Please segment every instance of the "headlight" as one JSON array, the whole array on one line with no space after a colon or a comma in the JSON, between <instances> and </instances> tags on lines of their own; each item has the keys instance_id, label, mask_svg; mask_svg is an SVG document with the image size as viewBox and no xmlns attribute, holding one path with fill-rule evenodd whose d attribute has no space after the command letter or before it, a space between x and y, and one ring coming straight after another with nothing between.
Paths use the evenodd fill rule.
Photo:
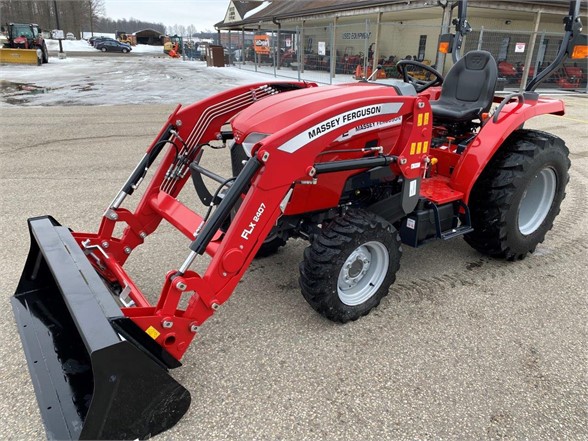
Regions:
<instances>
[{"instance_id":1,"label":"headlight","mask_svg":"<svg viewBox=\"0 0 588 441\"><path fill-rule=\"evenodd\" d=\"M242 143L243 148L248 156L251 157L251 152L254 145L265 138L266 137L270 135L268 134L259 133L255 132L251 132Z\"/></svg>"}]
</instances>

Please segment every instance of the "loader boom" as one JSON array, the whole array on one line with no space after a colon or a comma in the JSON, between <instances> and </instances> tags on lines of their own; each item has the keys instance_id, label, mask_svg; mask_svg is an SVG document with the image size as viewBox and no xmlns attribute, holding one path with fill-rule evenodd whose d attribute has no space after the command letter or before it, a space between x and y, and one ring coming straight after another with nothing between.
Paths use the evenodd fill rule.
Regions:
<instances>
[{"instance_id":1,"label":"loader boom","mask_svg":"<svg viewBox=\"0 0 588 441\"><path fill-rule=\"evenodd\" d=\"M121 286L135 306L122 308L124 315L130 318L176 359L180 359L200 326L228 299L253 258L288 203L289 190L303 181L311 180L319 165L315 165L316 158L328 144L359 124L382 124L391 119L404 117L406 121L401 142L385 148L382 154L348 161L344 167L355 172L375 166L375 161L388 165L405 176L407 189L413 186L415 190L410 196L416 204L421 171L420 161L425 152L411 153L411 145L430 143L430 122L426 125L411 124L412 115L431 115L426 100L416 97L391 96L385 88L371 88L364 98L338 104L301 119L298 123L273 133L254 147L252 157L225 194L222 201L212 216L205 220L174 198L186 182L189 162L200 153L201 146L215 136L221 125L249 102L245 99L240 107L222 104L214 114L215 122L210 115L210 103L203 103L204 115L195 116L194 106L175 112L103 217L99 234L73 233L76 240L92 257L92 262L103 277ZM131 281L122 268L128 256L157 226L164 218L192 240L188 257L177 269L167 274L157 305L150 305L140 289ZM188 119L192 121L212 120L207 128L200 127L199 122L191 127L179 156L175 148L170 147L134 214L123 208L120 203L132 191L167 135L179 139ZM206 252L213 258L202 276L189 269L196 257ZM114 239L113 234L116 222L123 222L127 225L121 239ZM240 205L226 232L220 230L238 201ZM185 310L177 309L183 295L191 295ZM332 172L344 170L334 162ZM239 90L231 93L240 96Z\"/></svg>"}]
</instances>

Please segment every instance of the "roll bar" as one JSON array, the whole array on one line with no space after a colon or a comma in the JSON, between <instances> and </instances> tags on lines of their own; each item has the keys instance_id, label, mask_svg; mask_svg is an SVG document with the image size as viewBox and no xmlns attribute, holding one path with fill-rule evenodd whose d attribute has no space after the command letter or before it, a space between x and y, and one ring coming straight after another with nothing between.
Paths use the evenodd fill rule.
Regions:
<instances>
[{"instance_id":1,"label":"roll bar","mask_svg":"<svg viewBox=\"0 0 588 441\"><path fill-rule=\"evenodd\" d=\"M557 55L553 62L530 82L525 89L526 92L531 92L535 90L539 84L560 67L567 57L571 57L575 47L578 45L586 46L586 36L581 34L582 28L582 24L580 18L580 0L570 0L569 10L568 15L564 17L563 21L565 25L565 33ZM445 34L440 36L439 45L439 51L445 53L451 53L454 64L461 58L461 51L464 37L473 30L467 19L467 12L468 0L459 0L452 4L450 8L458 7L458 17L452 20L452 24L455 25L455 34ZM438 0L443 7L447 7L447 1ZM585 54L586 50L581 53Z\"/></svg>"},{"instance_id":2,"label":"roll bar","mask_svg":"<svg viewBox=\"0 0 588 441\"><path fill-rule=\"evenodd\" d=\"M458 0L458 17L451 22L455 25L455 36L453 40L452 55L453 62L457 63L461 57L461 50L464 37L473 30L467 19L467 0Z\"/></svg>"},{"instance_id":3,"label":"roll bar","mask_svg":"<svg viewBox=\"0 0 588 441\"><path fill-rule=\"evenodd\" d=\"M543 81L556 70L557 70L567 57L571 55L576 42L580 40L582 25L579 15L580 9L580 0L571 0L568 15L563 20L565 27L565 33L557 55L553 62L544 70L532 79L525 89L528 92L534 91L538 86Z\"/></svg>"}]
</instances>

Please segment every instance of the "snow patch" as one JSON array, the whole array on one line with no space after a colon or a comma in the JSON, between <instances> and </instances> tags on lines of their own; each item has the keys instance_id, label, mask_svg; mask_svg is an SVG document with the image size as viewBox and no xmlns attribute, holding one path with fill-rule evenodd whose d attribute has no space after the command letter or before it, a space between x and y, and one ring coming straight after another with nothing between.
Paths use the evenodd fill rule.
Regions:
<instances>
[{"instance_id":1,"label":"snow patch","mask_svg":"<svg viewBox=\"0 0 588 441\"><path fill-rule=\"evenodd\" d=\"M245 19L248 18L261 11L268 7L271 3L271 1L264 1L261 5L256 8L255 8L252 10L247 12L243 18Z\"/></svg>"},{"instance_id":2,"label":"snow patch","mask_svg":"<svg viewBox=\"0 0 588 441\"><path fill-rule=\"evenodd\" d=\"M97 50L85 40L62 40L62 45L64 52L96 52ZM163 53L163 46L155 46L139 44L132 47L132 52L139 53ZM47 49L51 52L55 52L59 51L59 40L46 40Z\"/></svg>"},{"instance_id":3,"label":"snow patch","mask_svg":"<svg viewBox=\"0 0 588 441\"><path fill-rule=\"evenodd\" d=\"M275 81L275 79L262 74L229 67L215 68L207 67L205 62L150 56L134 56L111 56L99 54L95 57L86 55L82 56L69 56L64 59L50 57L49 63L41 66L14 65L3 65L0 86L0 108L12 106L93 105L148 104L172 104L181 103L187 105L230 88L251 83L265 81ZM32 90L42 89L45 93L14 92L8 83L30 85Z\"/></svg>"}]
</instances>

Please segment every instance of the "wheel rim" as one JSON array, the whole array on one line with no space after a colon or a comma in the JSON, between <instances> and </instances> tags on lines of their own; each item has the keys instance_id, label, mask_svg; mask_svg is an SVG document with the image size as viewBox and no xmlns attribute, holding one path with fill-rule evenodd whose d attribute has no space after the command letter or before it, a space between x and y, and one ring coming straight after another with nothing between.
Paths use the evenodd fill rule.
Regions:
<instances>
[{"instance_id":1,"label":"wheel rim","mask_svg":"<svg viewBox=\"0 0 588 441\"><path fill-rule=\"evenodd\" d=\"M356 306L363 303L373 296L380 287L386 276L389 265L389 256L387 248L381 242L370 241L355 249L350 255L344 263L339 273L337 290L340 301L349 306Z\"/></svg>"},{"instance_id":2,"label":"wheel rim","mask_svg":"<svg viewBox=\"0 0 588 441\"><path fill-rule=\"evenodd\" d=\"M547 216L551 208L555 195L557 184L557 177L555 171L551 168L543 168L529 184L520 202L518 216L518 224L520 232L525 235L531 234L539 228Z\"/></svg>"}]
</instances>

